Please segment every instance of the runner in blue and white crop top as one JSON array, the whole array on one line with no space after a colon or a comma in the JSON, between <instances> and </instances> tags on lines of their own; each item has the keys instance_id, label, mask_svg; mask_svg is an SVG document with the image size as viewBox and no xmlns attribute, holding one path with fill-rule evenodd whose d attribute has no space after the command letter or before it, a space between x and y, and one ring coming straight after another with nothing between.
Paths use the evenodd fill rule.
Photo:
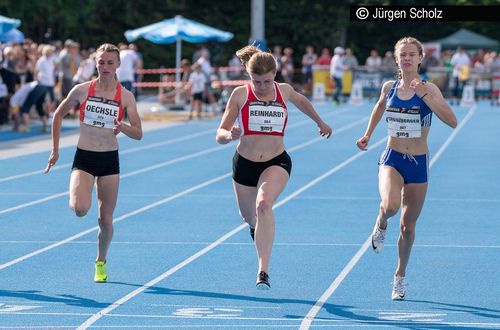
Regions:
<instances>
[{"instance_id":1,"label":"runner in blue and white crop top","mask_svg":"<svg viewBox=\"0 0 500 330\"><path fill-rule=\"evenodd\" d=\"M386 120L388 127L389 135L393 137L406 138L419 138L421 135L421 127L430 127L432 119L432 111L421 98L415 94L410 100L401 100L397 95L397 88L399 84L399 80L396 80L388 94L386 110Z\"/></svg>"}]
</instances>

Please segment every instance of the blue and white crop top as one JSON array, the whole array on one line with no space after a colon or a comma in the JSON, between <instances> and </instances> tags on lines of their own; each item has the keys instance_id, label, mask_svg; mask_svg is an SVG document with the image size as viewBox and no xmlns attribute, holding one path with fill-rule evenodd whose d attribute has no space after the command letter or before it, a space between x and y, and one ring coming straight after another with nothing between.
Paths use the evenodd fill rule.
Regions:
<instances>
[{"instance_id":1,"label":"blue and white crop top","mask_svg":"<svg viewBox=\"0 0 500 330\"><path fill-rule=\"evenodd\" d=\"M389 136L401 138L417 138L421 137L421 127L430 127L432 119L432 111L425 103L422 99L415 94L410 100L401 100L397 95L397 87L400 80L396 80L390 90L387 98L386 115L386 120L388 127Z\"/></svg>"}]
</instances>

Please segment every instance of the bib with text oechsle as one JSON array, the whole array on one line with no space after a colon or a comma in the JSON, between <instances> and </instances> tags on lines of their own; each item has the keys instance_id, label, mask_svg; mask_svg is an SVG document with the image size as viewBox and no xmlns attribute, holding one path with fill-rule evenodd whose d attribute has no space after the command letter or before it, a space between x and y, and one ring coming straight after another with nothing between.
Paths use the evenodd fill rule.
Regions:
<instances>
[{"instance_id":1,"label":"bib with text oechsle","mask_svg":"<svg viewBox=\"0 0 500 330\"><path fill-rule=\"evenodd\" d=\"M119 102L112 100L107 99L100 97L90 96L87 98L86 105L84 110L85 112L83 122L88 125L97 127L114 129L114 120L119 118Z\"/></svg>"},{"instance_id":2,"label":"bib with text oechsle","mask_svg":"<svg viewBox=\"0 0 500 330\"><path fill-rule=\"evenodd\" d=\"M281 103L273 101L268 102L260 101L253 101L249 103L249 114L248 129L255 132L270 133L274 132L279 133L283 133L287 114L286 109L284 109Z\"/></svg>"}]
</instances>

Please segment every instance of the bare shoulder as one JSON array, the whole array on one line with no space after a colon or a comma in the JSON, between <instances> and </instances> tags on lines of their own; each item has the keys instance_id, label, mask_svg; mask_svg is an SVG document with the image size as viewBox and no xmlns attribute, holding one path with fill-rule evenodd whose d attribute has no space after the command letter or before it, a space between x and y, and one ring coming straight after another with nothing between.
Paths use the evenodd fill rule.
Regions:
<instances>
[{"instance_id":1,"label":"bare shoulder","mask_svg":"<svg viewBox=\"0 0 500 330\"><path fill-rule=\"evenodd\" d=\"M282 93L290 94L291 92L295 91L293 87L289 84L287 83L278 83L279 88Z\"/></svg>"},{"instance_id":2,"label":"bare shoulder","mask_svg":"<svg viewBox=\"0 0 500 330\"><path fill-rule=\"evenodd\" d=\"M238 103L243 103L247 98L247 89L246 85L241 86L237 87L236 87L231 94L231 99L232 99Z\"/></svg>"},{"instance_id":3,"label":"bare shoulder","mask_svg":"<svg viewBox=\"0 0 500 330\"><path fill-rule=\"evenodd\" d=\"M122 86L121 91L121 96L122 100L128 103L133 102L135 103L135 97L133 93L127 89Z\"/></svg>"},{"instance_id":4,"label":"bare shoulder","mask_svg":"<svg viewBox=\"0 0 500 330\"><path fill-rule=\"evenodd\" d=\"M440 90L438 86L431 82L426 82L426 85L430 88L432 92L436 92L436 91L440 92Z\"/></svg>"},{"instance_id":5,"label":"bare shoulder","mask_svg":"<svg viewBox=\"0 0 500 330\"><path fill-rule=\"evenodd\" d=\"M68 95L68 99L74 100L81 101L88 95L89 87L91 82L85 82L83 83L75 85Z\"/></svg>"},{"instance_id":6,"label":"bare shoulder","mask_svg":"<svg viewBox=\"0 0 500 330\"><path fill-rule=\"evenodd\" d=\"M384 83L382 87L382 92L383 94L387 94L390 90L396 81L397 80L389 80Z\"/></svg>"}]
</instances>

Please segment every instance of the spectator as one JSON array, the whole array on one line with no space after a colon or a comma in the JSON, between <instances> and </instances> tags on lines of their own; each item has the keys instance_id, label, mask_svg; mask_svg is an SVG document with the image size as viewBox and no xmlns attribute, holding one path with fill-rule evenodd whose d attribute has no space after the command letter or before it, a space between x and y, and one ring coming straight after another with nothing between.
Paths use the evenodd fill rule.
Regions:
<instances>
[{"instance_id":1,"label":"spectator","mask_svg":"<svg viewBox=\"0 0 500 330\"><path fill-rule=\"evenodd\" d=\"M46 133L49 132L47 121L48 117L44 109L44 104L47 91L46 87L41 85L37 80L24 85L16 91L16 93L10 98L10 104L16 117L20 111L22 124L19 128L19 132L23 133L27 133L31 132L30 123L30 111L32 106L36 104L36 110L43 125L41 131Z\"/></svg>"},{"instance_id":2,"label":"spectator","mask_svg":"<svg viewBox=\"0 0 500 330\"><path fill-rule=\"evenodd\" d=\"M135 53L135 57L136 59L134 63L134 82L141 82L143 78L143 74L138 71L143 69L143 58L142 54L138 51L138 46L134 43L130 43L129 45L129 49L133 51ZM134 95L137 102L140 92L140 88L135 86L134 91Z\"/></svg>"},{"instance_id":3,"label":"spectator","mask_svg":"<svg viewBox=\"0 0 500 330\"><path fill-rule=\"evenodd\" d=\"M174 104L175 102L176 93L175 82L175 75L169 74L167 74L162 76L162 80L160 81L164 84L159 87L159 93L158 97L161 104Z\"/></svg>"},{"instance_id":4,"label":"spectator","mask_svg":"<svg viewBox=\"0 0 500 330\"><path fill-rule=\"evenodd\" d=\"M453 68L452 76L454 83L454 88L453 93L452 102L455 101L458 105L458 99L460 98L462 90L469 78L470 72L470 59L466 52L464 51L462 47L458 47L456 53L452 57L450 62Z\"/></svg>"},{"instance_id":5,"label":"spectator","mask_svg":"<svg viewBox=\"0 0 500 330\"><path fill-rule=\"evenodd\" d=\"M120 43L118 46L120 50L120 65L117 70L117 74L120 84L128 90L132 92L134 91L133 83L135 79L134 75L135 69L135 65L137 58L137 54L132 50L124 43Z\"/></svg>"},{"instance_id":6,"label":"spectator","mask_svg":"<svg viewBox=\"0 0 500 330\"><path fill-rule=\"evenodd\" d=\"M347 68L344 62L344 56L345 50L341 47L336 47L334 50L334 55L331 61L330 68L330 75L332 79L335 83L335 92L333 96L334 101L338 106L340 103L340 97L343 88L342 79Z\"/></svg>"},{"instance_id":7,"label":"spectator","mask_svg":"<svg viewBox=\"0 0 500 330\"><path fill-rule=\"evenodd\" d=\"M283 51L284 54L281 58L281 74L284 81L286 83L292 84L293 80L294 71L293 54L293 49L289 47L286 47Z\"/></svg>"},{"instance_id":8,"label":"spectator","mask_svg":"<svg viewBox=\"0 0 500 330\"><path fill-rule=\"evenodd\" d=\"M378 52L376 49L372 49L370 52L370 56L366 58L365 64L366 68L370 71L374 71L380 69L380 68L382 65L382 60L380 56L379 57Z\"/></svg>"},{"instance_id":9,"label":"spectator","mask_svg":"<svg viewBox=\"0 0 500 330\"><path fill-rule=\"evenodd\" d=\"M52 57L55 47L51 45L44 45L42 49L42 55L36 63L35 68L35 74L36 78L40 85L45 88L47 93L49 97L49 101L47 111L49 113L54 111L56 104L54 88L55 88L55 67L54 62Z\"/></svg>"},{"instance_id":10,"label":"spectator","mask_svg":"<svg viewBox=\"0 0 500 330\"><path fill-rule=\"evenodd\" d=\"M85 82L92 80L92 79L95 74L96 63L95 62L95 53L90 50L82 50L81 55L82 61L81 59L80 65L73 79L74 83L77 84Z\"/></svg>"},{"instance_id":11,"label":"spectator","mask_svg":"<svg viewBox=\"0 0 500 330\"><path fill-rule=\"evenodd\" d=\"M230 68L228 72L228 77L232 80L236 80L241 79L242 71L241 69L240 71L241 65L241 63L239 59L236 55L234 53L228 64Z\"/></svg>"},{"instance_id":12,"label":"spectator","mask_svg":"<svg viewBox=\"0 0 500 330\"><path fill-rule=\"evenodd\" d=\"M197 117L201 119L202 106L203 98L203 94L205 90L205 86L207 81L206 75L202 71L200 63L196 63L192 66L194 71L190 74L189 78L189 82L191 87L191 104L189 117L190 121L193 117L193 112L196 111Z\"/></svg>"},{"instance_id":13,"label":"spectator","mask_svg":"<svg viewBox=\"0 0 500 330\"><path fill-rule=\"evenodd\" d=\"M331 57L330 52L328 48L323 48L320 56L317 61L318 66L319 65L326 66L331 64Z\"/></svg>"},{"instance_id":14,"label":"spectator","mask_svg":"<svg viewBox=\"0 0 500 330\"><path fill-rule=\"evenodd\" d=\"M65 98L74 85L73 78L77 71L80 64L80 57L79 52L80 44L70 39L67 39L64 44L64 48L60 54L60 63L61 93L61 97Z\"/></svg>"},{"instance_id":15,"label":"spectator","mask_svg":"<svg viewBox=\"0 0 500 330\"><path fill-rule=\"evenodd\" d=\"M386 51L386 52L383 59L382 60L382 67L384 70L396 72L397 70L397 65L395 61L394 56L392 51Z\"/></svg>"},{"instance_id":16,"label":"spectator","mask_svg":"<svg viewBox=\"0 0 500 330\"><path fill-rule=\"evenodd\" d=\"M306 46L306 53L303 55L302 60L302 73L304 78L304 82L306 86L306 90L310 92L312 89L313 66L316 63L317 59L317 55L318 54L314 53L314 48L311 46Z\"/></svg>"},{"instance_id":17,"label":"spectator","mask_svg":"<svg viewBox=\"0 0 500 330\"><path fill-rule=\"evenodd\" d=\"M272 54L276 62L276 67L277 65L276 72L276 81L279 82L283 82L283 79L281 71L282 71L282 64L281 59L283 55L282 52L282 47L279 45L275 45L273 48L273 54Z\"/></svg>"}]
</instances>

